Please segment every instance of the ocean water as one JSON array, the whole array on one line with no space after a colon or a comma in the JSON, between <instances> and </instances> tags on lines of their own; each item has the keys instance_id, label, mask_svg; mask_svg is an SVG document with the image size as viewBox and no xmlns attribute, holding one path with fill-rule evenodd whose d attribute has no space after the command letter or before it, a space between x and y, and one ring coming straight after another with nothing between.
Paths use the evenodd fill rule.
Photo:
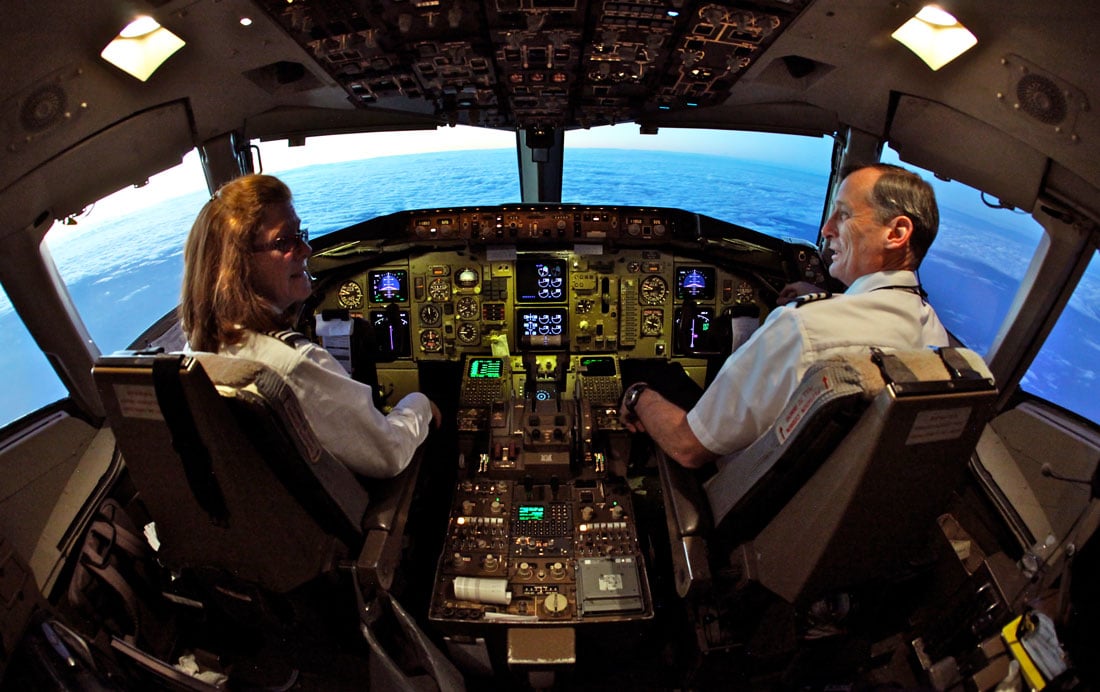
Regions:
<instances>
[{"instance_id":1,"label":"ocean water","mask_svg":"<svg viewBox=\"0 0 1100 692\"><path fill-rule=\"evenodd\" d=\"M815 241L820 222L826 178L821 174L722 156L624 150L583 149L566 152L563 202L668 206L698 212L780 237ZM195 191L113 219L90 219L64 231L63 240L49 242L50 251L87 327L102 353L124 348L178 303L184 239L207 194ZM513 149L408 155L310 166L278 173L294 191L297 212L315 237L373 217L405 209L514 203L520 200ZM989 348L1038 243L1038 227L1030 218L999 215L994 242L989 219L954 204L957 195L946 189L941 196L941 232L920 274L932 301L950 331L979 353ZM1050 339L1055 347L1044 351L1025 380L1025 388L1098 421L1100 405L1080 383L1096 377L1090 366L1100 360L1100 282L1091 270ZM0 374L9 384L0 408L0 426L66 394L49 365L20 323L5 295L0 295Z\"/></svg>"}]
</instances>

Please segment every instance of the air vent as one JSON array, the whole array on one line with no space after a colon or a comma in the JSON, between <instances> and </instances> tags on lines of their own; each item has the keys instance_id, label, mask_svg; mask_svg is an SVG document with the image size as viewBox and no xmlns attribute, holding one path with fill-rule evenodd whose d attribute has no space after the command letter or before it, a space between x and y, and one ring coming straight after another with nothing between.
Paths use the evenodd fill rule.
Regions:
<instances>
[{"instance_id":1,"label":"air vent","mask_svg":"<svg viewBox=\"0 0 1100 692\"><path fill-rule=\"evenodd\" d=\"M834 66L816 61L810 58L797 55L786 55L771 61L757 77L759 82L783 88L804 90L816 83L823 77L834 69Z\"/></svg>"},{"instance_id":2,"label":"air vent","mask_svg":"<svg viewBox=\"0 0 1100 692\"><path fill-rule=\"evenodd\" d=\"M296 62L280 61L242 73L245 77L261 88L271 94L308 91L323 86L320 80L307 70L304 65Z\"/></svg>"}]
</instances>

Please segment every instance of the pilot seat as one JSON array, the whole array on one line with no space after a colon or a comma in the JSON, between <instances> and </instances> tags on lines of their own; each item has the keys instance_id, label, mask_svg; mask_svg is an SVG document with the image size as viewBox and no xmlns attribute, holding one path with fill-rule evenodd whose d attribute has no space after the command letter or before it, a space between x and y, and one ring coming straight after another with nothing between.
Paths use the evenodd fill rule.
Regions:
<instances>
[{"instance_id":1,"label":"pilot seat","mask_svg":"<svg viewBox=\"0 0 1100 692\"><path fill-rule=\"evenodd\" d=\"M702 653L734 648L791 652L799 640L820 635L860 597L903 586L925 562L938 520L966 473L967 465L997 393L991 374L979 355L960 347L887 354L877 349L813 364L773 426L747 449L718 461L716 473L705 479L658 453L658 464L671 543L674 587L688 609Z\"/></svg>"},{"instance_id":2,"label":"pilot seat","mask_svg":"<svg viewBox=\"0 0 1100 692\"><path fill-rule=\"evenodd\" d=\"M99 358L92 371L118 445L138 496L155 522L158 561L173 575L170 598L184 605L188 619L204 621L206 645L212 632L230 641L233 631L241 641L227 643L258 648L258 641L267 640L299 650L313 642L326 653L342 647L365 649L363 638L379 608L378 593L386 596L385 610L393 609L388 595L402 554L403 535L420 467L423 445L404 472L391 479L361 479L329 454L317 441L287 383L260 363L206 353L139 355L124 353ZM351 633L343 643L332 644L337 632ZM223 618L228 627L218 633Z\"/></svg>"}]
</instances>

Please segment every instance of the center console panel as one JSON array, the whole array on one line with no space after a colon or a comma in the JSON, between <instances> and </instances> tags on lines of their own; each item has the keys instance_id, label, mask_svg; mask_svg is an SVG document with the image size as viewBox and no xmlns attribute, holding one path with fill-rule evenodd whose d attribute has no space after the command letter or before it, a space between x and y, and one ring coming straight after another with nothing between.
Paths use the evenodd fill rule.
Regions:
<instances>
[{"instance_id":1,"label":"center console panel","mask_svg":"<svg viewBox=\"0 0 1100 692\"><path fill-rule=\"evenodd\" d=\"M591 624L648 621L654 615L629 486L620 472L626 436L615 416L620 390L615 356L570 356L561 352L543 352L514 358L470 357L464 367L459 419L459 446L464 469L456 485L428 617L446 634L492 638L509 627L584 626Z\"/></svg>"}]
</instances>

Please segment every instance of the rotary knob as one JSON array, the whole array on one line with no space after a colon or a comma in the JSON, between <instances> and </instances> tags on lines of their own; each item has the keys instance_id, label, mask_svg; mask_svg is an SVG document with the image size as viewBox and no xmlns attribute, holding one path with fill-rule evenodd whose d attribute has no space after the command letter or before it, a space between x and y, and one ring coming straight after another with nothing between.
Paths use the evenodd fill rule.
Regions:
<instances>
[{"instance_id":1,"label":"rotary knob","mask_svg":"<svg viewBox=\"0 0 1100 692\"><path fill-rule=\"evenodd\" d=\"M562 593L554 592L547 595L543 602L544 609L551 614L559 614L564 612L568 606L568 600Z\"/></svg>"}]
</instances>

